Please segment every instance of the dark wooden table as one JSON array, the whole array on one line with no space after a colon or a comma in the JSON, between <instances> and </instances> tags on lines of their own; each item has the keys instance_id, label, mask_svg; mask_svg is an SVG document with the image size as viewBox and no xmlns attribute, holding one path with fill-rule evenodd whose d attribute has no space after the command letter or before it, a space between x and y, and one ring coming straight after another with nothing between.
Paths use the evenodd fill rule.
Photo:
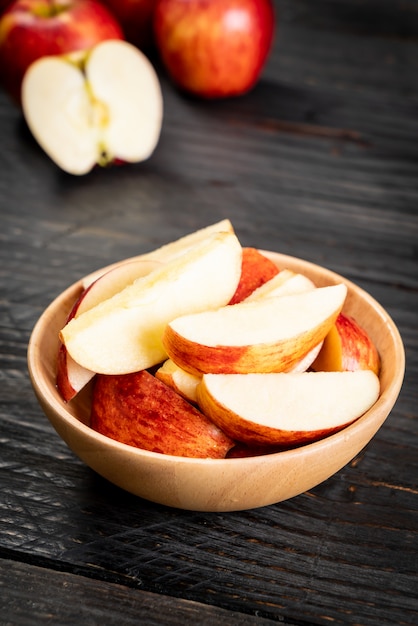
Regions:
<instances>
[{"instance_id":1,"label":"dark wooden table","mask_svg":"<svg viewBox=\"0 0 418 626\"><path fill-rule=\"evenodd\" d=\"M200 102L181 96L160 72L166 109L161 140L155 153L146 164L95 171L82 179L61 173L32 140L18 110L0 92L0 304L0 624L14 624L227 624L410 625L418 623L417 539L418 535L417 317L418 305L418 1L391 0L281 0L278 34L268 65L258 86L245 97L223 102ZM145 251L224 217L231 218L242 243L302 257L337 271L364 287L388 310L400 329L405 344L407 367L403 390L390 416L366 449L339 473L311 491L283 503L251 511L223 514L185 512L143 501L103 481L74 456L56 434L36 402L27 374L26 348L33 325L49 302L75 279L104 265Z\"/></svg>"}]
</instances>

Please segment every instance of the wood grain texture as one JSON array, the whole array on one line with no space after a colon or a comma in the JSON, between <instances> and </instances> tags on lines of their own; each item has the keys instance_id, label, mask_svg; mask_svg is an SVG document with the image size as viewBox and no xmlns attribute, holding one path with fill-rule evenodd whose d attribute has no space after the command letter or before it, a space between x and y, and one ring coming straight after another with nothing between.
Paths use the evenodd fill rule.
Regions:
<instances>
[{"instance_id":1,"label":"wood grain texture","mask_svg":"<svg viewBox=\"0 0 418 626\"><path fill-rule=\"evenodd\" d=\"M2 613L2 626L11 626L17 624L31 626L35 623L58 623L63 626L69 624L82 623L87 626L102 622L110 626L122 623L127 625L140 623L148 626L164 624L168 626L196 622L204 626L227 623L232 626L273 625L273 621L237 613L214 607L180 599L168 598L119 585L87 578L77 571L77 575L12 561L0 560L0 583L3 592Z\"/></svg>"},{"instance_id":2,"label":"wood grain texture","mask_svg":"<svg viewBox=\"0 0 418 626\"><path fill-rule=\"evenodd\" d=\"M129 624L138 611L148 611L145 623L152 623L153 601L174 624L189 600L205 606L205 613L189 608L194 621L222 623L221 609L238 614L225 623L246 615L290 624L411 625L417 623L418 433L418 337L418 3L395 0L284 0L278 3L278 36L261 82L243 98L219 102L203 102L181 96L159 68L166 107L161 140L154 155L145 164L94 171L88 177L74 178L60 172L39 149L27 131L20 112L0 93L0 556L0 622L27 625L30 606L51 623L71 623L74 612L85 618L93 603L97 610L89 623L115 623L114 606L124 604ZM354 280L378 299L397 323L405 343L407 367L403 389L392 414L366 449L339 473L310 492L283 503L258 510L229 514L204 514L169 509L137 499L106 483L78 461L59 439L37 405L26 372L26 349L31 329L44 307L71 282L103 265L150 249L224 217L230 217L243 244L298 256L326 266ZM39 592L54 580L60 593L39 605ZM78 607L68 605L67 588L73 589L72 599L87 589ZM18 580L33 582L16 591Z\"/></svg>"}]
</instances>

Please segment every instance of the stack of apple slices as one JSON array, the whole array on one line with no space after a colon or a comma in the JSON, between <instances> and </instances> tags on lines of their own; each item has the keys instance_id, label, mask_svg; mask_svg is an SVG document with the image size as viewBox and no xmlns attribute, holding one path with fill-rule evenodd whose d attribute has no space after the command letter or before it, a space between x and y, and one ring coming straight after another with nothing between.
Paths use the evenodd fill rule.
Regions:
<instances>
[{"instance_id":1,"label":"stack of apple slices","mask_svg":"<svg viewBox=\"0 0 418 626\"><path fill-rule=\"evenodd\" d=\"M379 397L379 356L368 334L342 312L347 292L344 283L317 288L310 279L285 268L280 271L270 259L254 248L242 248L228 219L223 220L145 255L117 266L100 276L84 290L60 333L61 343L58 358L57 386L64 400L71 400L85 384L95 376L92 399L91 426L99 432L124 443L160 453L201 458L223 458L231 455L237 443L269 452L273 447L286 448L317 440L341 429L365 413Z\"/></svg>"}]
</instances>

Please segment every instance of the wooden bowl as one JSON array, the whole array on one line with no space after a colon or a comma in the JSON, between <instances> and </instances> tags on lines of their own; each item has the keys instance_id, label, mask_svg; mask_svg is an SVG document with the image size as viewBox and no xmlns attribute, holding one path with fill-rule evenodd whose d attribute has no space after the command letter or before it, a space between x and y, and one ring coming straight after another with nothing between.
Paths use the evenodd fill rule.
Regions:
<instances>
[{"instance_id":1,"label":"wooden bowl","mask_svg":"<svg viewBox=\"0 0 418 626\"><path fill-rule=\"evenodd\" d=\"M320 441L295 449L262 456L216 460L183 458L146 451L117 442L92 430L89 426L89 389L84 390L72 401L66 404L59 395L55 385L56 359L59 342L58 335L74 302L91 275L69 287L51 303L35 325L28 347L28 366L32 384L40 404L53 426L72 451L90 467L112 483L147 500L182 509L217 512L223 512L261 507L293 497L314 487L338 471L357 455L375 434L388 416L398 397L403 380L405 364L403 344L395 324L383 308L362 289L333 272L308 262L289 256L263 251L281 267L308 275L319 287L342 282L349 288L344 311L353 316L371 336L380 354L382 365L380 377L381 394L374 406L358 420L343 430Z\"/></svg>"}]
</instances>

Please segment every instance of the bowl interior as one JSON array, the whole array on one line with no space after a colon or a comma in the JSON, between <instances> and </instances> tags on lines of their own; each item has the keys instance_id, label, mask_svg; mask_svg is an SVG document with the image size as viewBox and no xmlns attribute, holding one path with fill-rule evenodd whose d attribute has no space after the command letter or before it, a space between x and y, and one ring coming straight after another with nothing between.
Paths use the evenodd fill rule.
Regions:
<instances>
[{"instance_id":1,"label":"bowl interior","mask_svg":"<svg viewBox=\"0 0 418 626\"><path fill-rule=\"evenodd\" d=\"M59 343L58 333L65 323L68 314L88 277L72 285L56 298L44 312L35 326L28 346L28 367L35 393L45 413L59 434L73 451L90 467L115 484L135 494L160 503L187 509L213 511L239 510L267 505L299 494L322 482L350 461L370 440L389 414L399 394L404 376L405 360L402 340L394 323L387 313L371 296L354 284L335 273L300 259L263 250L282 269L286 268L305 274L319 286L345 282L349 290L343 311L355 318L371 336L380 354L382 365L380 376L381 392L377 403L358 420L343 430L322 440L293 450L257 457L221 460L191 459L163 455L130 447L98 434L89 427L90 401L90 389L89 385L69 403L62 401L55 384L56 360Z\"/></svg>"}]
</instances>

